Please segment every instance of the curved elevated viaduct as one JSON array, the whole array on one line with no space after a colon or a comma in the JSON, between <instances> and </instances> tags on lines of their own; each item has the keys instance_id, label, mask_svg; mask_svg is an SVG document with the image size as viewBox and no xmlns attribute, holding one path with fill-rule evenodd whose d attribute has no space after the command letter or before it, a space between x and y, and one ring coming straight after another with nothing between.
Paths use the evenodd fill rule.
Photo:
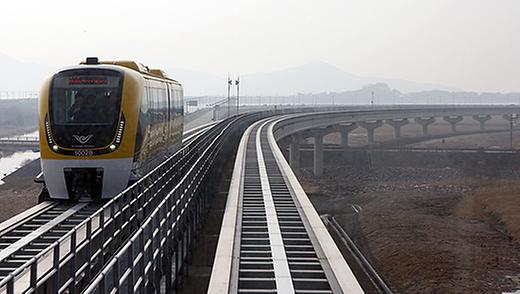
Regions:
<instances>
[{"instance_id":1,"label":"curved elevated viaduct","mask_svg":"<svg viewBox=\"0 0 520 294\"><path fill-rule=\"evenodd\" d=\"M360 110L355 112L351 110L294 115L280 119L275 128L274 134L277 141L283 141L289 145L289 162L292 167L298 167L300 142L304 139L312 137L314 141L314 174L319 177L323 171L323 137L332 133L339 133L341 137L341 145L344 149L349 147L349 133L359 127L366 129L368 145L374 143L374 131L385 123L394 128L394 138L398 140L401 136L401 127L413 121L422 126L422 136L429 136L429 126L438 120L443 120L449 123L453 133L457 132L457 125L466 117L470 117L479 123L481 132L485 130L486 123L494 116L498 116L510 121L512 116L520 112L520 108L516 106L446 106L442 107L411 107L395 109Z\"/></svg>"}]
</instances>

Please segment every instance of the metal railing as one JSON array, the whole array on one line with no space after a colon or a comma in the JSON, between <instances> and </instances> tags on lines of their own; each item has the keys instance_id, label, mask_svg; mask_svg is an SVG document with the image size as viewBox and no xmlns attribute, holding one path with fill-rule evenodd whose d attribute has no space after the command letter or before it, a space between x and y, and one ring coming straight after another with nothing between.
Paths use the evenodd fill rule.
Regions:
<instances>
[{"instance_id":1,"label":"metal railing","mask_svg":"<svg viewBox=\"0 0 520 294\"><path fill-rule=\"evenodd\" d=\"M0 138L0 144L5 145L16 145L31 146L35 146L39 145L39 138L37 137L8 137L4 138Z\"/></svg>"},{"instance_id":2,"label":"metal railing","mask_svg":"<svg viewBox=\"0 0 520 294\"><path fill-rule=\"evenodd\" d=\"M39 92L37 91L0 91L0 100L4 100L25 99L35 99L39 97Z\"/></svg>"},{"instance_id":3,"label":"metal railing","mask_svg":"<svg viewBox=\"0 0 520 294\"><path fill-rule=\"evenodd\" d=\"M0 281L0 293L29 293L42 288L51 293L75 293L87 287L93 278L104 268L108 260L122 247L127 249L130 243L136 249L134 232L141 232L141 249L148 248L149 242L143 243L151 236L156 236L155 231L149 231L156 224L157 214L166 212L163 207L166 200L169 205L176 203L176 209L167 213L172 221L185 215L187 207L179 208L181 203L190 204L195 192L199 192L200 185L212 163L217 152L229 131L234 122L240 119L233 118L219 124L194 140L133 185L115 197L52 245L21 266L4 280ZM195 209L190 205L189 210L200 214L200 208ZM183 252L187 251L187 243L182 241ZM126 243L132 235L134 242ZM149 257L154 257L158 253L154 251ZM152 241L153 249L158 245ZM184 239L188 237L183 234L180 238Z\"/></svg>"},{"instance_id":4,"label":"metal railing","mask_svg":"<svg viewBox=\"0 0 520 294\"><path fill-rule=\"evenodd\" d=\"M225 142L230 140L230 134L235 132L237 127L248 125L250 121L255 119L251 116L249 120L242 120L235 118L223 128L220 129L220 133L213 141L201 154L188 173L184 177L157 206L145 221L141 228L137 230L126 244L115 256L86 290L85 293L112 293L116 291L122 293L151 293L164 292L169 293L182 285L182 279L186 272L185 265L190 256L191 248L197 232L200 227L209 202L208 183L213 177L208 177Z\"/></svg>"}]
</instances>

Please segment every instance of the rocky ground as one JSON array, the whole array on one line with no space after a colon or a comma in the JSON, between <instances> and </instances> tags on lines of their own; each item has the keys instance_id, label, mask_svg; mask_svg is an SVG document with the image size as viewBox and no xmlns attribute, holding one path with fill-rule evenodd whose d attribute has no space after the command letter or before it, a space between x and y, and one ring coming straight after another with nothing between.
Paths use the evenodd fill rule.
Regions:
<instances>
[{"instance_id":1,"label":"rocky ground","mask_svg":"<svg viewBox=\"0 0 520 294\"><path fill-rule=\"evenodd\" d=\"M42 188L42 184L34 183L35 174L39 171L39 162L29 160L21 165L24 166L9 176L3 179L4 184L0 185L0 223L17 214L22 212L38 203L38 196ZM37 126L18 126L0 125L0 138L4 137L17 136L37 130ZM0 152L0 158L12 155L13 151L4 150Z\"/></svg>"},{"instance_id":2,"label":"rocky ground","mask_svg":"<svg viewBox=\"0 0 520 294\"><path fill-rule=\"evenodd\" d=\"M0 186L0 223L38 204L38 196L42 188L42 184L34 183L34 177L20 176L22 177L12 177L5 181L6 183Z\"/></svg>"},{"instance_id":3,"label":"rocky ground","mask_svg":"<svg viewBox=\"0 0 520 294\"><path fill-rule=\"evenodd\" d=\"M520 200L520 171L514 166L491 166L491 162L468 169L455 164L451 165L420 167L403 163L396 166L375 165L372 169L363 164L357 165L327 166L323 177L318 179L312 177L310 169L301 170L299 177L304 187L320 214L333 214L361 247L396 293L500 293L520 289ZM465 142L487 141L485 134ZM501 142L508 136L504 135Z\"/></svg>"}]
</instances>

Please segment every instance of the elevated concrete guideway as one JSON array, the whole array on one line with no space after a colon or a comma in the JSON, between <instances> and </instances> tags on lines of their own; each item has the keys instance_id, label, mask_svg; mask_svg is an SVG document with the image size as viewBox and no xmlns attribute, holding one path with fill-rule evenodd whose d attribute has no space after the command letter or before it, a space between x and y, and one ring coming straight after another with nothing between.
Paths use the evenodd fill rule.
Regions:
<instances>
[{"instance_id":1,"label":"elevated concrete guideway","mask_svg":"<svg viewBox=\"0 0 520 294\"><path fill-rule=\"evenodd\" d=\"M0 149L10 149L8 150L24 148L27 149L39 149L39 139L36 137L13 137L11 138L0 138Z\"/></svg>"},{"instance_id":2,"label":"elevated concrete guideway","mask_svg":"<svg viewBox=\"0 0 520 294\"><path fill-rule=\"evenodd\" d=\"M319 176L323 171L324 135L338 131L342 136L340 149L348 147L348 133L359 126L367 130L369 143L373 141L373 131L385 122L395 127L394 137L400 138L400 128L412 119L420 121L423 126L423 132L427 134L427 127L437 117L453 119L455 125L464 115L476 118L498 115L502 116L519 112L519 107L466 107L418 108L410 107L395 109L350 110L292 114L262 120L249 127L242 139L237 155L216 254L208 293L315 293L364 293L362 288L324 226L280 150L277 141L289 141L289 161L295 168L299 165L300 149L304 147L301 139L311 137L315 139L312 148L314 152L314 173Z\"/></svg>"},{"instance_id":3,"label":"elevated concrete guideway","mask_svg":"<svg viewBox=\"0 0 520 294\"><path fill-rule=\"evenodd\" d=\"M282 154L274 138L273 130L281 118L276 117L258 122L248 128L240 143L227 202L208 292L210 293L364 293L357 280L321 220Z\"/></svg>"},{"instance_id":4,"label":"elevated concrete guideway","mask_svg":"<svg viewBox=\"0 0 520 294\"><path fill-rule=\"evenodd\" d=\"M428 126L435 122L437 117L450 123L453 134L457 132L456 125L462 121L464 117L471 117L480 124L480 130L485 130L485 123L495 116L500 116L507 120L514 114L520 113L520 106L447 106L425 107L411 106L397 108L365 110L350 110L295 115L281 122L279 127L274 134L277 141L288 141L290 153L290 162L292 167L296 168L299 164L296 159L300 158L298 146L303 138L314 138L314 156L313 170L315 176L321 176L323 169L323 137L328 134L336 132L341 133L341 144L342 148L348 148L348 139L349 131L358 126L367 130L367 144L374 144L374 130L386 123L394 128L394 139L401 138L401 127L413 120L422 126L424 136L428 136ZM350 130L341 130L341 126L349 124Z\"/></svg>"}]
</instances>

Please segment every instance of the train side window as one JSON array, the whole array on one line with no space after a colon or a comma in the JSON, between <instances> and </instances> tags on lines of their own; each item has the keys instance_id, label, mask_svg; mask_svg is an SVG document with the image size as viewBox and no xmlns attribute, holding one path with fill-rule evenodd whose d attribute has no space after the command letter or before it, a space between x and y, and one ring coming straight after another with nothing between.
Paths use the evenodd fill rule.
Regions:
<instances>
[{"instance_id":1,"label":"train side window","mask_svg":"<svg viewBox=\"0 0 520 294\"><path fill-rule=\"evenodd\" d=\"M155 88L153 88L153 110L154 108L153 115L153 122L156 123L157 123L158 119L157 118L157 100L158 100L157 93L157 89Z\"/></svg>"},{"instance_id":2,"label":"train side window","mask_svg":"<svg viewBox=\"0 0 520 294\"><path fill-rule=\"evenodd\" d=\"M182 115L183 104L181 99L181 95L179 90L177 90L176 93L177 102L178 106L177 110L179 115Z\"/></svg>"},{"instance_id":3,"label":"train side window","mask_svg":"<svg viewBox=\"0 0 520 294\"><path fill-rule=\"evenodd\" d=\"M178 114L176 113L175 112L175 105L176 107L175 100L175 91L172 86L172 88L170 88L170 95L171 99L170 108L170 114L172 117L172 118L176 116Z\"/></svg>"},{"instance_id":4,"label":"train side window","mask_svg":"<svg viewBox=\"0 0 520 294\"><path fill-rule=\"evenodd\" d=\"M184 110L183 97L183 92L181 88L178 93L179 93L179 99L180 109L179 114L182 115L184 114Z\"/></svg>"},{"instance_id":5,"label":"train side window","mask_svg":"<svg viewBox=\"0 0 520 294\"><path fill-rule=\"evenodd\" d=\"M180 94L178 90L178 88L175 92L176 104L177 105L176 110L177 115L181 115L182 113L181 114L182 103L180 99Z\"/></svg>"},{"instance_id":6,"label":"train side window","mask_svg":"<svg viewBox=\"0 0 520 294\"><path fill-rule=\"evenodd\" d=\"M148 107L147 94L148 90L146 86L145 89L144 89L141 101L141 113L142 111L145 115L147 113L148 109Z\"/></svg>"}]
</instances>

